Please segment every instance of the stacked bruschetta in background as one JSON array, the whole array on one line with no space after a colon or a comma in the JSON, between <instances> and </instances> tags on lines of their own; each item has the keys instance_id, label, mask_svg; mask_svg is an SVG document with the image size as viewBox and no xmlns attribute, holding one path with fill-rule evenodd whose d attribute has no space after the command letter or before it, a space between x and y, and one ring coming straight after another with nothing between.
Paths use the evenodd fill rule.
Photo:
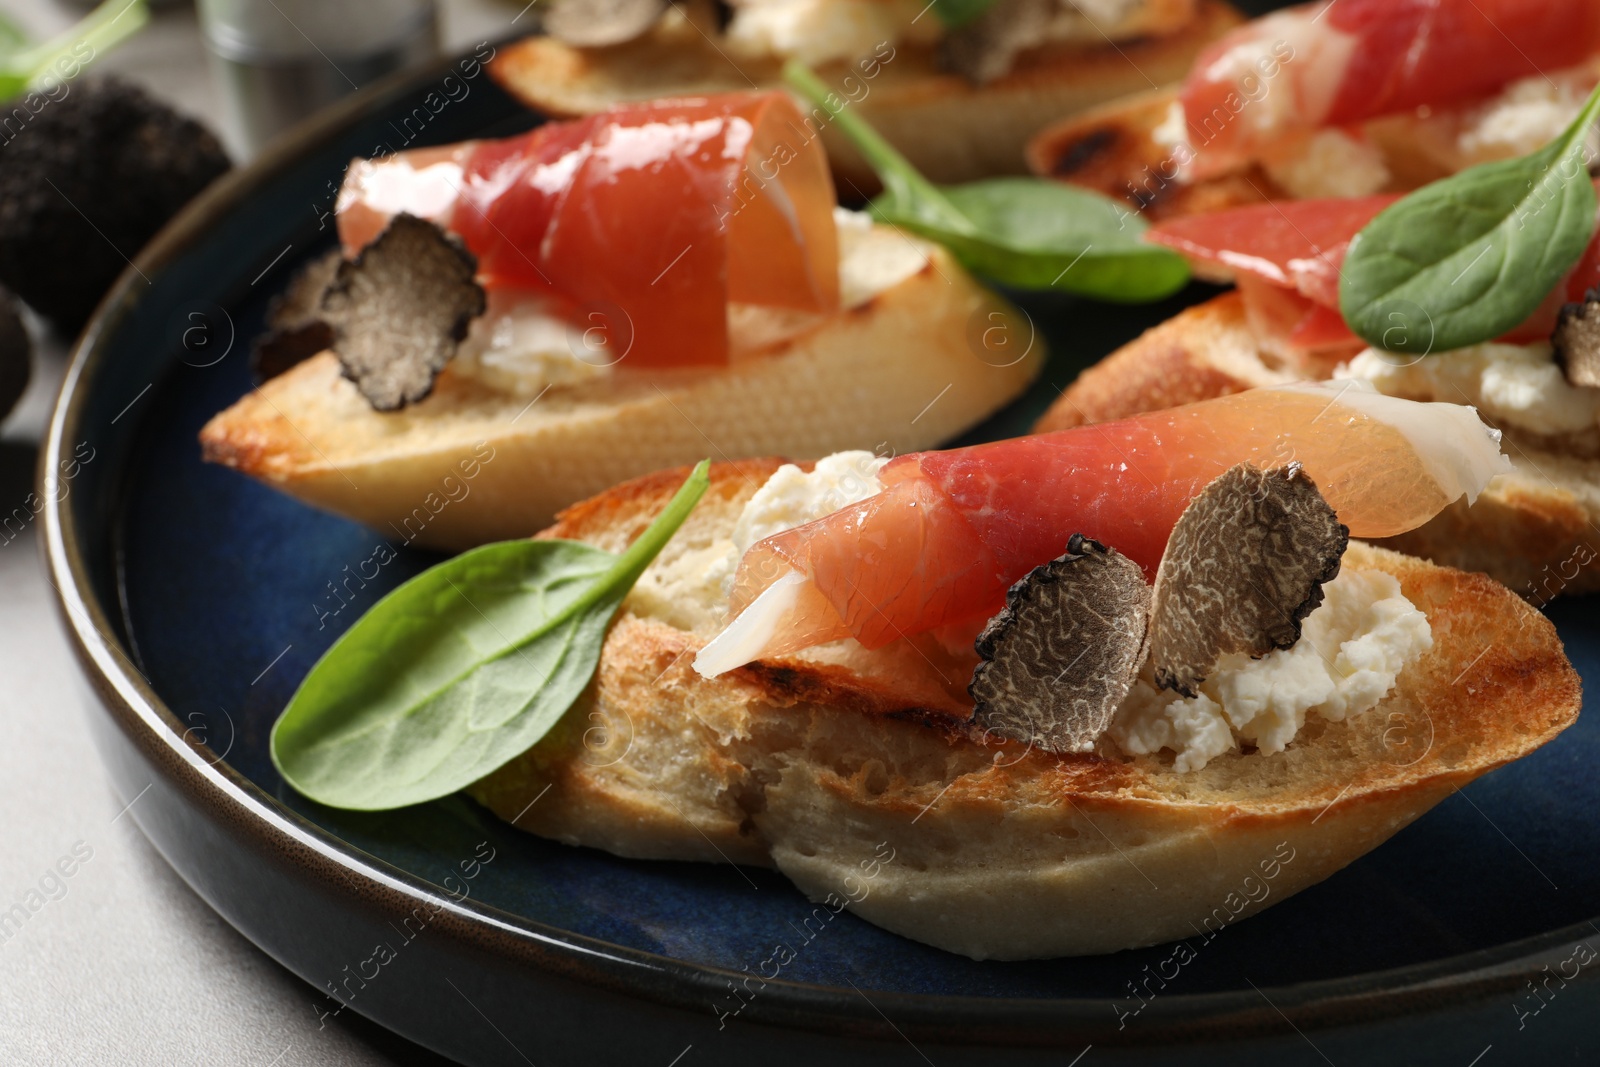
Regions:
<instances>
[{"instance_id":1,"label":"stacked bruschetta in background","mask_svg":"<svg viewBox=\"0 0 1600 1067\"><path fill-rule=\"evenodd\" d=\"M1527 153L1559 135L1600 77L1600 9L1581 0L1318 0L1279 11L1236 28L1208 46L1177 86L1156 88L1055 123L1037 134L1026 150L1032 171L1128 200L1155 219L1271 200L1377 194L1409 190L1472 165Z\"/></svg>"},{"instance_id":2,"label":"stacked bruschetta in background","mask_svg":"<svg viewBox=\"0 0 1600 1067\"><path fill-rule=\"evenodd\" d=\"M1241 20L1224 0L1000 0L987 6L911 0L735 0L731 3L646 4L638 22L607 34L587 33L553 11L545 19L548 35L528 38L505 50L490 70L500 83L531 106L558 116L590 114L624 101L776 87L787 60L803 61L862 113L927 176L942 183L1024 172L1024 145L1041 127L1087 107L1179 79L1203 47ZM829 130L825 141L842 188L859 197L877 189L877 176L848 140ZM595 6L577 2L555 6L574 10Z\"/></svg>"}]
</instances>

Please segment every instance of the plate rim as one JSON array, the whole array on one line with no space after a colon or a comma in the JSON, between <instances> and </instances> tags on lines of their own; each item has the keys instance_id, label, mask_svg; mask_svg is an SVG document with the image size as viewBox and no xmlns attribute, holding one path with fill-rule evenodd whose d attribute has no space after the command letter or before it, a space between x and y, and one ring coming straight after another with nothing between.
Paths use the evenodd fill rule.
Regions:
<instances>
[{"instance_id":1,"label":"plate rim","mask_svg":"<svg viewBox=\"0 0 1600 1067\"><path fill-rule=\"evenodd\" d=\"M320 875L353 899L352 883L407 904L441 909L455 917L458 936L479 940L488 933L499 951L586 984L671 1007L704 1012L705 998L744 974L603 941L471 900L461 904L419 877L360 850L289 809L186 734L179 720L137 670L117 623L95 592L70 494L40 493L44 502L39 533L61 623L100 706L172 786L205 803L278 853L314 856L309 874ZM865 1006L855 989L774 979L746 1007L750 1021L824 1032L847 1022L854 1033L895 1041L905 1032L935 1040L1017 1044L1052 1044L1083 1041L1150 1046L1175 1039L1222 1040L1281 1034L1292 1028L1358 1024L1460 1005L1519 989L1550 956L1600 927L1581 922L1484 949L1388 969L1250 991L1164 994L1150 1002L1134 1029L1113 1028L1115 1000L1095 997L1019 998L914 994L879 990ZM373 84L284 135L246 166L236 167L197 197L138 254L108 291L75 344L39 455L37 479L69 457L111 338L139 301L142 276L155 276L203 238L214 221L242 205L251 194L370 115L409 97L453 67L465 52ZM207 900L233 926L235 918ZM278 954L240 930L270 955ZM111 486L126 483L119 471Z\"/></svg>"}]
</instances>

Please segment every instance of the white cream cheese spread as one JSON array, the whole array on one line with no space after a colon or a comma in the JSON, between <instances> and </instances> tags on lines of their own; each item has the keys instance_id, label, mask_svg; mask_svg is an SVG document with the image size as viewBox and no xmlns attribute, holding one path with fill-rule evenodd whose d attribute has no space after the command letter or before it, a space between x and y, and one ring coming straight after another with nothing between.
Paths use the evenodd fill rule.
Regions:
<instances>
[{"instance_id":1,"label":"white cream cheese spread","mask_svg":"<svg viewBox=\"0 0 1600 1067\"><path fill-rule=\"evenodd\" d=\"M1547 342L1523 345L1489 342L1415 359L1367 349L1336 370L1335 378L1370 381L1383 394L1418 400L1435 400L1475 406L1498 425L1541 435L1580 433L1600 428L1600 389L1569 385Z\"/></svg>"},{"instance_id":2,"label":"white cream cheese spread","mask_svg":"<svg viewBox=\"0 0 1600 1067\"><path fill-rule=\"evenodd\" d=\"M783 464L745 504L729 537L663 561L645 573L631 595L647 598L652 612L694 631L721 623L737 565L747 550L758 541L823 517L881 492L879 473L888 460L866 451L845 451L819 459L809 473L794 464Z\"/></svg>"},{"instance_id":3,"label":"white cream cheese spread","mask_svg":"<svg viewBox=\"0 0 1600 1067\"><path fill-rule=\"evenodd\" d=\"M1265 159L1263 165L1269 176L1294 198L1359 197L1379 192L1387 186L1391 177L1382 152L1365 138L1338 128L1326 128L1315 132L1297 143L1293 151L1282 156Z\"/></svg>"},{"instance_id":4,"label":"white cream cheese spread","mask_svg":"<svg viewBox=\"0 0 1600 1067\"><path fill-rule=\"evenodd\" d=\"M882 45L909 40L930 42L938 39L943 23L918 0L733 0L733 13L726 30L727 45L733 54L751 58L773 56L796 59L814 66L838 60L854 60L874 53Z\"/></svg>"},{"instance_id":5,"label":"white cream cheese spread","mask_svg":"<svg viewBox=\"0 0 1600 1067\"><path fill-rule=\"evenodd\" d=\"M1574 120L1594 85L1594 73L1588 69L1536 75L1510 84L1501 93L1467 112L1456 140L1457 147L1465 162L1473 163L1527 155L1560 136ZM1600 140L1591 129L1589 141L1591 152Z\"/></svg>"},{"instance_id":6,"label":"white cream cheese spread","mask_svg":"<svg viewBox=\"0 0 1600 1067\"><path fill-rule=\"evenodd\" d=\"M1126 755L1143 755L1167 750L1175 753L1174 770L1185 773L1203 768L1211 759L1250 743L1264 756L1280 752L1291 743L1312 711L1328 721L1341 721L1376 707L1393 686L1399 673L1433 646L1427 617L1402 595L1397 579L1382 571L1346 571L1324 585L1324 602L1305 619L1301 638L1294 645L1255 660L1239 655L1225 656L1194 698L1157 690L1147 676L1137 681L1108 728L1108 735Z\"/></svg>"},{"instance_id":7,"label":"white cream cheese spread","mask_svg":"<svg viewBox=\"0 0 1600 1067\"><path fill-rule=\"evenodd\" d=\"M883 47L901 43L932 44L945 34L945 26L926 0L732 0L733 14L726 30L727 47L733 55L748 58L775 57L796 58L812 66L880 54ZM1134 37L1148 29L1147 0L1060 0L1053 13L1047 13L1039 28L1037 43L1078 43L1097 44Z\"/></svg>"}]
</instances>

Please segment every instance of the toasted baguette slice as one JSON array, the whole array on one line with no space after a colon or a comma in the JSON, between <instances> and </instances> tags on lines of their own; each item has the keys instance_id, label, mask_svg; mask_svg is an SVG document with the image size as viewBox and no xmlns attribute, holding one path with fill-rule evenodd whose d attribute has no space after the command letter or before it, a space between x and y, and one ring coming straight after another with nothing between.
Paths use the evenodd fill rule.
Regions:
<instances>
[{"instance_id":1,"label":"toasted baguette slice","mask_svg":"<svg viewBox=\"0 0 1600 1067\"><path fill-rule=\"evenodd\" d=\"M1290 749L1273 757L1229 753L1194 773L1178 774L1157 757L1052 756L1011 743L985 743L959 722L914 714L873 715L861 698L878 680L818 658L759 664L710 681L693 672L689 660L719 624L722 606L677 579L727 537L745 501L778 464L714 465L711 490L625 604L605 644L596 681L550 736L471 789L493 811L534 833L627 856L775 866L814 900L850 901L858 916L906 936L971 957L1013 959L1111 952L1213 930L1323 879L1374 847L1476 776L1532 751L1575 721L1580 685L1548 620L1488 579L1352 542L1344 566L1389 571L1430 621L1435 644L1377 709L1340 724L1313 718ZM545 534L620 550L647 525L685 477L681 470L639 479L570 509Z\"/></svg>"},{"instance_id":2,"label":"toasted baguette slice","mask_svg":"<svg viewBox=\"0 0 1600 1067\"><path fill-rule=\"evenodd\" d=\"M853 447L912 451L932 446L970 427L1022 392L1043 367L1042 343L1006 367L985 360L969 326L997 313L1018 338L1031 335L1023 315L974 281L941 248L931 247L929 261L918 273L803 335L723 369L655 375L626 372L545 393L533 403L445 370L428 399L395 413L376 413L342 375L335 355L325 352L272 379L211 420L200 433L205 458L246 472L310 504L350 517L409 543L452 550L524 535L549 523L560 508L666 463L771 454L817 456Z\"/></svg>"},{"instance_id":3,"label":"toasted baguette slice","mask_svg":"<svg viewBox=\"0 0 1600 1067\"><path fill-rule=\"evenodd\" d=\"M1010 74L980 87L938 69L934 48L903 42L873 59L867 70L841 62L825 65L816 72L846 98L858 102L862 114L926 176L940 183L1025 172L1024 145L1037 130L1058 118L1126 94L1182 78L1202 47L1243 20L1222 0L1200 0L1192 16L1174 26L1170 13L1186 18L1192 5L1158 0L1143 36L1114 45L1099 39L1091 44L1042 46L1023 54ZM504 48L491 64L491 73L504 88L531 106L561 117L588 114L623 101L775 87L781 84L781 63L774 59L737 61L703 29L684 19L666 20L640 39L610 48L578 49L549 37L530 37ZM824 128L824 143L843 191L868 195L879 187L875 174L844 137L831 127Z\"/></svg>"},{"instance_id":4,"label":"toasted baguette slice","mask_svg":"<svg viewBox=\"0 0 1600 1067\"><path fill-rule=\"evenodd\" d=\"M1293 199L1297 194L1272 179L1265 167L1253 164L1233 174L1192 182L1180 173L1184 156L1176 147L1158 140L1157 131L1169 120L1179 89L1157 88L1068 117L1040 130L1025 149L1031 171L1132 201L1154 220L1215 211L1273 199ZM1484 120L1480 102L1373 117L1359 124L1359 136L1378 154L1389 177L1380 192L1405 193L1476 164L1517 154L1507 144L1483 144L1469 149L1463 142L1464 122ZM1544 76L1542 83L1586 95L1600 76L1600 56L1592 56L1576 66ZM1187 131L1201 143L1232 118L1220 111L1210 116L1185 115ZM1517 106L1516 82L1491 97L1491 103ZM1286 134L1280 147L1292 147L1298 135ZM1336 195L1331 190L1314 195Z\"/></svg>"},{"instance_id":5,"label":"toasted baguette slice","mask_svg":"<svg viewBox=\"0 0 1600 1067\"><path fill-rule=\"evenodd\" d=\"M1495 478L1470 509L1462 500L1419 529L1378 543L1449 566L1486 573L1538 604L1558 594L1600 591L1600 569L1583 565L1600 554L1600 460L1567 455L1507 431L1505 450L1516 470ZM1297 375L1268 361L1254 338L1239 293L1230 292L1191 308L1153 328L1082 373L1042 417L1034 430L1043 432L1114 419L1296 379Z\"/></svg>"},{"instance_id":6,"label":"toasted baguette slice","mask_svg":"<svg viewBox=\"0 0 1600 1067\"><path fill-rule=\"evenodd\" d=\"M1196 182L1182 180L1173 149L1155 139L1154 133L1167 119L1178 92L1172 88L1156 88L1070 116L1038 131L1024 149L1029 169L1037 175L1055 178L1136 204L1150 221L1221 210L1288 196L1258 167L1220 178Z\"/></svg>"},{"instance_id":7,"label":"toasted baguette slice","mask_svg":"<svg viewBox=\"0 0 1600 1067\"><path fill-rule=\"evenodd\" d=\"M1151 221L1216 211L1271 200L1296 198L1257 164L1233 173L1193 182L1182 175L1178 150L1155 137L1177 100L1178 89L1168 87L1150 90L1068 117L1038 131L1025 148L1030 171L1134 202ZM1435 130L1420 128L1412 116L1404 114L1367 121L1361 128L1367 141L1378 151L1390 176L1382 192L1408 192L1481 160L1465 158ZM1211 265L1201 265L1197 272L1209 275Z\"/></svg>"}]
</instances>

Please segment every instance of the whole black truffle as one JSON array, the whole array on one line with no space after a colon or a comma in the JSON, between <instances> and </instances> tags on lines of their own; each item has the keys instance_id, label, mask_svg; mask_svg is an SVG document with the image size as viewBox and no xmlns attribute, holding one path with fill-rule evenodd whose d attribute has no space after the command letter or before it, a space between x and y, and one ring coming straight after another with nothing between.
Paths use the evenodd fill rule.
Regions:
<instances>
[{"instance_id":1,"label":"whole black truffle","mask_svg":"<svg viewBox=\"0 0 1600 1067\"><path fill-rule=\"evenodd\" d=\"M5 127L0 146L0 281L65 333L75 335L118 274L168 219L231 164L217 139L201 125L180 115L127 82L109 77L67 82L67 94L34 110L20 108Z\"/></svg>"}]
</instances>

